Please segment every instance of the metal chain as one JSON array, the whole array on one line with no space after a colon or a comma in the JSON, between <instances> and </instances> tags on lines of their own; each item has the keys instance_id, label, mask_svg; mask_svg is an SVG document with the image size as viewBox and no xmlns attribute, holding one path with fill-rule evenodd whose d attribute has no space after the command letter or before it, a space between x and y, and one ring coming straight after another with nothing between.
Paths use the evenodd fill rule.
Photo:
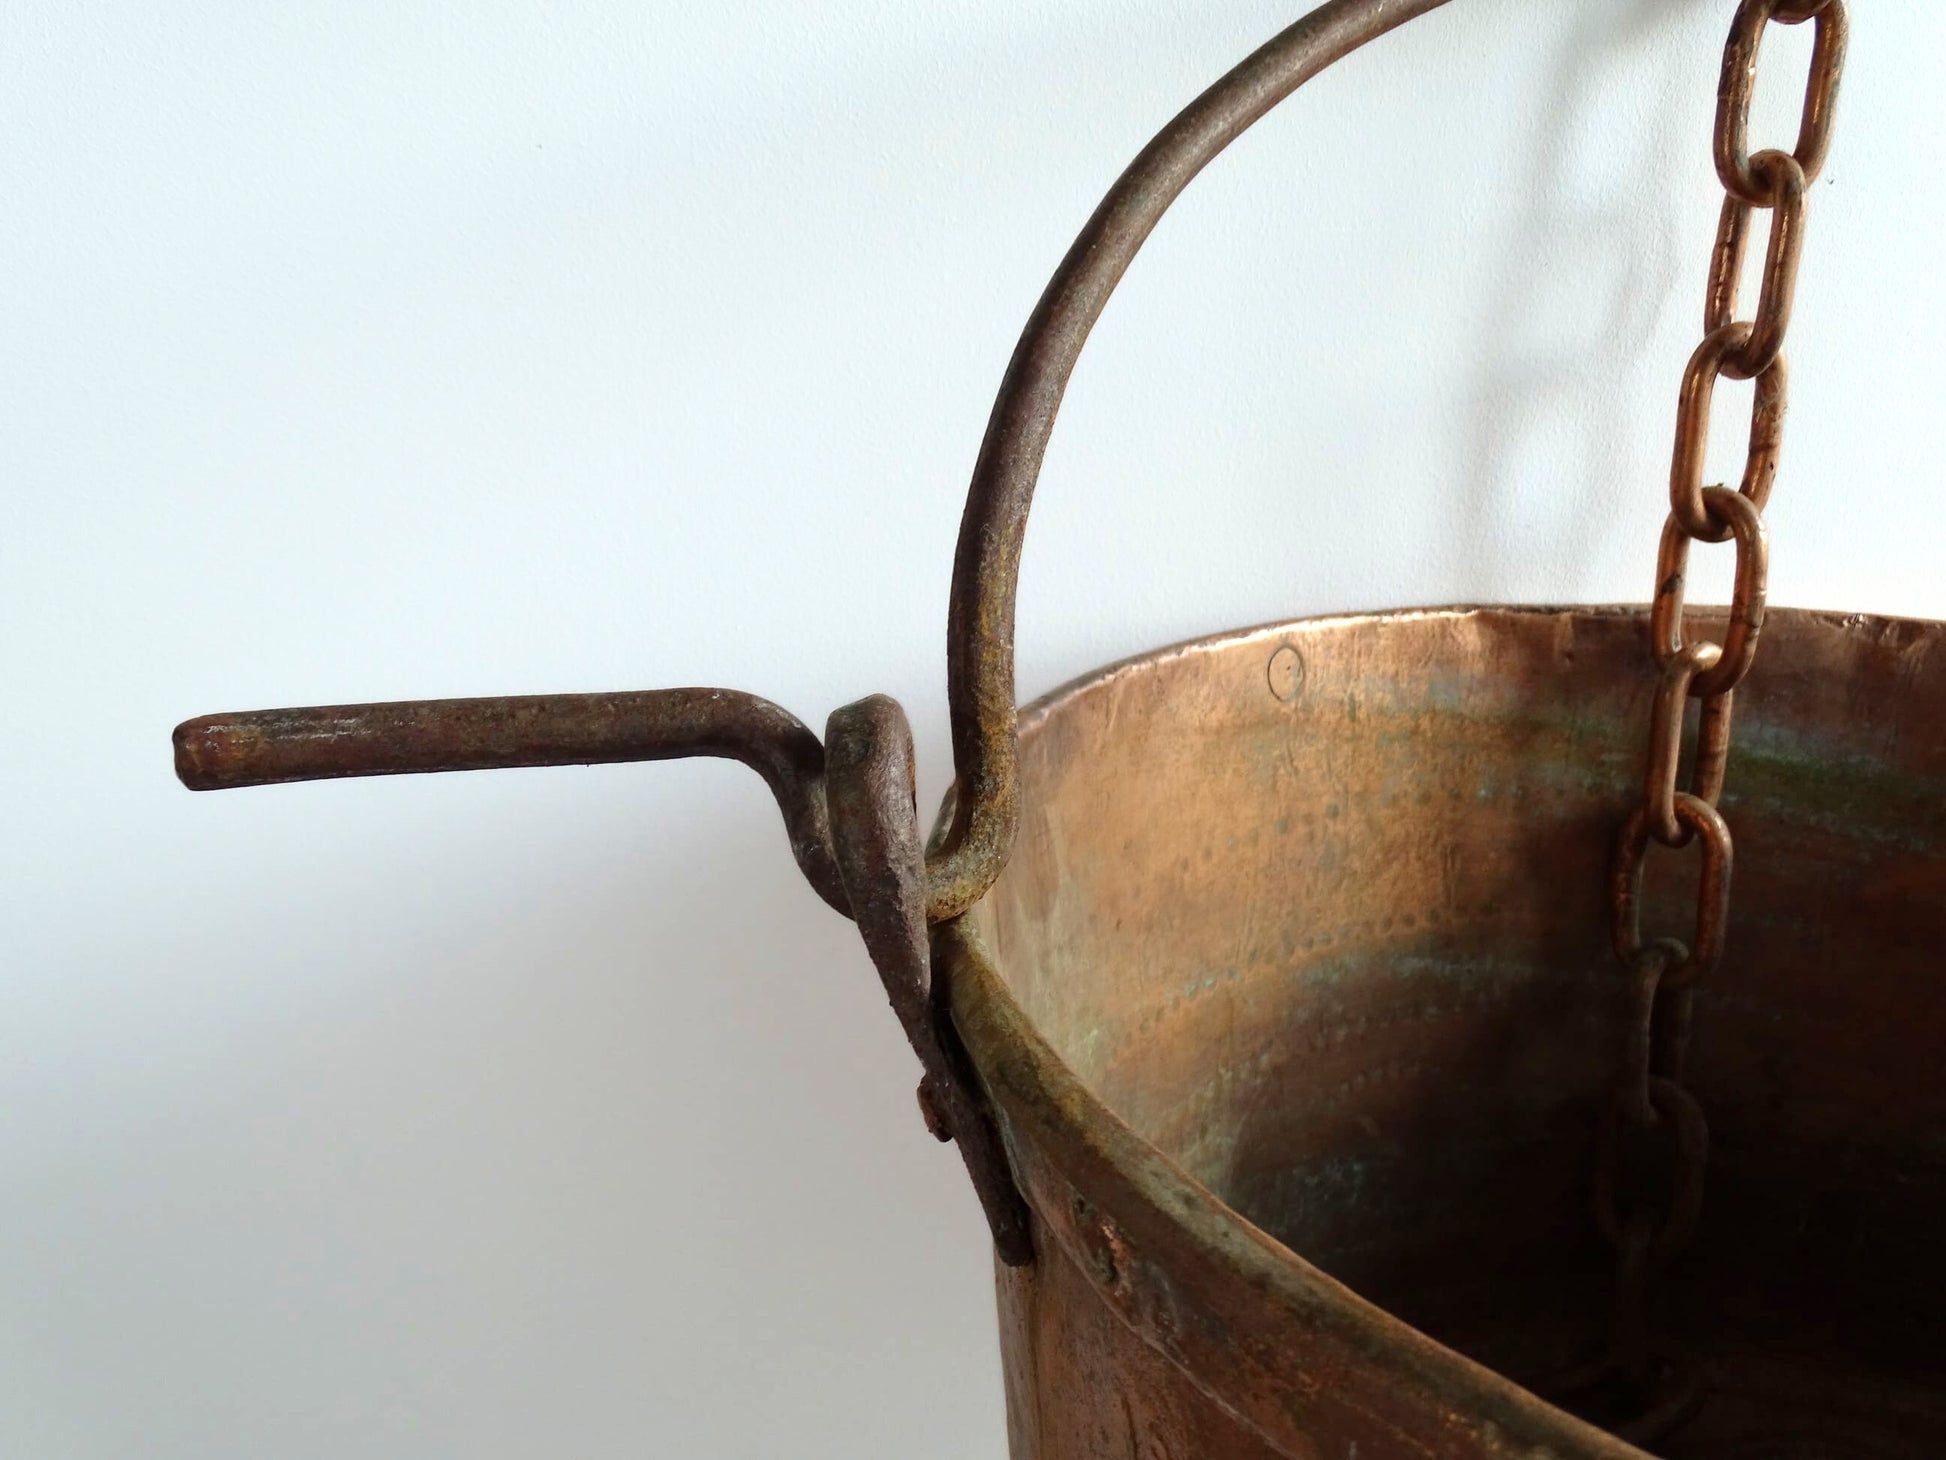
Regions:
<instances>
[{"instance_id":1,"label":"metal chain","mask_svg":"<svg viewBox=\"0 0 1946 1460\"><path fill-rule=\"evenodd\" d=\"M1651 647L1660 675L1652 705L1643 801L1621 829L1610 898L1613 944L1630 978L1628 1041L1598 1140L1593 1202L1597 1227L1617 1251L1616 1297L1607 1356L1581 1376L1580 1388L1607 1390L1602 1402L1622 1437L1646 1444L1689 1418L1703 1397L1697 1372L1675 1350L1654 1340L1649 1319L1649 1284L1691 1241L1701 1209L1710 1138L1703 1110L1682 1083L1694 988L1714 971L1723 953L1734 858L1730 828L1716 807L1725 779L1734 693L1754 661L1765 616L1769 543L1762 513L1775 479L1786 403L1785 342L1801 250L1807 190L1825 161L1848 30L1846 0L1741 0L1725 49L1714 132L1715 168L1726 192L1711 260L1702 341L1689 359L1680 393L1670 485L1671 509L1661 535L1650 624ZM1769 24L1815 21L1815 39L1795 150L1747 152L1748 113L1760 43ZM1681 848L1700 841L1697 912L1690 941L1645 937L1640 926L1643 884L1651 847ZM1756 381L1746 464L1739 489L1702 485L1714 385L1722 376ZM1691 543L1736 543L1735 589L1721 643L1694 636L1684 622L1684 584ZM1753 212L1770 210L1770 230L1755 318L1736 320L1740 278ZM1680 787L1684 721L1689 700L1700 701L1690 788Z\"/></svg>"}]
</instances>

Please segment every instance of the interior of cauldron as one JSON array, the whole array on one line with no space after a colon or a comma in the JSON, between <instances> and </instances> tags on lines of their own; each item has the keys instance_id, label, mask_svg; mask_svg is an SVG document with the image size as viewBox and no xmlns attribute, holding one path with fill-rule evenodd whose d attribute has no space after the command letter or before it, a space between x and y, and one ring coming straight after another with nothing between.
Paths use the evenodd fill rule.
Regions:
<instances>
[{"instance_id":1,"label":"interior of cauldron","mask_svg":"<svg viewBox=\"0 0 1946 1460\"><path fill-rule=\"evenodd\" d=\"M1144 656L1053 695L1021 716L1022 831L1009 869L974 915L1001 975L1041 1033L1107 1106L1239 1214L1363 1295L1457 1349L1533 1387L1600 1347L1610 1311L1615 1259L1589 1215L1594 1129L1623 1050L1625 980L1608 940L1609 867L1618 828L1639 797L1653 672L1640 613L1493 609L1366 616L1272 626ZM1946 633L1936 623L1775 611L1738 705L1724 808L1737 860L1726 958L1698 995L1687 1082L1706 1110L1712 1143L1697 1240L1656 1284L1655 1329L1698 1357L1708 1396L1698 1416L1656 1448L1668 1456L1912 1457L1946 1449L1946 667ZM1694 919L1694 851L1652 855L1645 927L1685 937Z\"/></svg>"}]
</instances>

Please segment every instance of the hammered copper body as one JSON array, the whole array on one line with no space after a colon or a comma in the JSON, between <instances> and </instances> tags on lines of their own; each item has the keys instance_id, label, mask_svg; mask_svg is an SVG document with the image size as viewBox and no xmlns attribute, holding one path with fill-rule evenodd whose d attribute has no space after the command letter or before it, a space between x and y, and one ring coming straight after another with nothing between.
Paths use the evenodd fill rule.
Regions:
<instances>
[{"instance_id":1,"label":"hammered copper body","mask_svg":"<svg viewBox=\"0 0 1946 1460\"><path fill-rule=\"evenodd\" d=\"M1154 653L1091 676L1022 712L1022 837L1007 870L974 914L939 931L958 1026L994 1100L1042 1237L1036 1266L999 1270L1011 1432L1018 1459L1639 1454L1560 1415L1464 1357L1536 1385L1599 1343L1613 1256L1589 1223L1590 1138L1620 1038L1624 981L1607 944L1604 889L1613 828L1640 796L1638 727L1650 692L1637 611L1474 609L1344 617L1257 629ZM1715 1138L1700 1237L1671 1276L1669 1322L1703 1367L1711 1398L1667 1456L1912 1460L1946 1451L1946 1080L1946 629L1935 623L1779 610L1743 701L1726 801L1743 852L1725 964L1700 994L1691 1071ZM1679 919L1687 891L1674 876L1650 892L1654 914Z\"/></svg>"}]
</instances>

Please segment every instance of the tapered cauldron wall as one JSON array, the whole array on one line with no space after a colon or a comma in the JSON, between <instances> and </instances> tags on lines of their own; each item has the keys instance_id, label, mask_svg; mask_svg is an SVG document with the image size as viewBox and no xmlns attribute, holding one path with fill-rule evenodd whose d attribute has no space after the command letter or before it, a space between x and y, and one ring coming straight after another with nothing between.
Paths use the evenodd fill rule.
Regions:
<instances>
[{"instance_id":1,"label":"tapered cauldron wall","mask_svg":"<svg viewBox=\"0 0 1946 1460\"><path fill-rule=\"evenodd\" d=\"M1324 66L1442 0L1333 0L1261 48L1169 124L1109 192L1055 275L1013 355L974 473L955 566L947 652L957 782L930 844L922 834L904 712L877 696L832 714L823 741L776 704L714 688L329 707L210 716L177 728L178 773L197 790L325 777L718 755L750 764L776 795L797 861L820 896L855 921L923 1071L919 1103L934 1134L956 1143L994 1236L1011 1447L1016 1460L1377 1460L1381 1457L1771 1457L1934 1457L1946 1416L1946 1081L1935 1073L1946 1036L1946 625L1765 608L1765 506L1780 460L1786 335L1807 195L1828 148L1847 23L1844 0L1741 0L1720 78L1714 164L1726 191L1699 346L1683 379L1669 500L1650 609L1459 608L1289 622L1159 651L1098 673L1015 714L1012 605L1028 505L1062 391L1094 319L1163 210L1227 143ZM1760 39L1771 22L1816 26L1795 149L1747 152L1745 120ZM1714 381L1756 379L1747 469L1737 490L1701 483ZM1727 612L1683 614L1682 585L1691 544L1734 542L1737 588ZM1755 312L1739 319L1737 277L1756 209L1772 215Z\"/></svg>"},{"instance_id":2,"label":"tapered cauldron wall","mask_svg":"<svg viewBox=\"0 0 1946 1460\"><path fill-rule=\"evenodd\" d=\"M1639 1453L1541 1419L1537 1403L1457 1354L1538 1386L1600 1341L1613 1259L1588 1219L1589 1145L1628 1012L1604 929L1607 849L1641 787L1632 734L1654 689L1638 674L1644 621L1635 612L1466 609L1280 624L1165 651L1096 674L1022 713L1022 836L1007 869L978 910L938 934L959 1028L998 1106L1038 1226L1038 1262L1000 1277L1016 1455L1313 1456ZM1778 611L1748 688L1727 804L1743 853L1726 959L1699 999L1691 1067L1713 1138L1706 1218L1666 1284L1665 1333L1707 1373L1707 1402L1657 1448L1675 1456L1936 1456L1946 1425L1945 1089L1933 1051L1946 1047L1946 735L1946 634L1934 623ZM1692 892L1671 876L1647 915L1673 923Z\"/></svg>"}]
</instances>

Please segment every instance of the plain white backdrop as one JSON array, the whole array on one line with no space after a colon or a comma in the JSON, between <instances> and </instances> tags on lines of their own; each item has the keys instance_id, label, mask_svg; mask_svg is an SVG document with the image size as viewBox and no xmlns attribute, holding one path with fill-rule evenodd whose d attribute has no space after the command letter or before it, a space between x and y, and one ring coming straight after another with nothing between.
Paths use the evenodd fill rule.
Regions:
<instances>
[{"instance_id":1,"label":"plain white backdrop","mask_svg":"<svg viewBox=\"0 0 1946 1460\"><path fill-rule=\"evenodd\" d=\"M1304 0L949 0L945 3L147 5L13 0L0 15L0 860L0 1455L27 1460L223 1457L1001 1457L1005 1439L984 1231L954 1155L925 1137L910 1093L917 1073L852 932L802 885L757 778L721 762L322 784L194 798L172 782L167 732L189 714L288 703L717 683L769 694L809 720L876 689L911 711L929 807L948 782L943 675L947 574L965 481L1006 356L1049 270L1119 168L1177 107L1300 11ZM1105 660L1192 634L1301 613L1464 600L1641 601L1650 591L1678 378L1696 338L1717 201L1708 140L1728 0L1460 0L1328 73L1219 159L1160 228L1103 318L1067 398L1029 535L1020 618L1023 696ZM1794 328L1791 419L1772 520L1772 602L1946 617L1939 434L1946 365L1946 12L1859 0L1834 156L1815 190ZM1754 137L1791 137L1809 27L1770 40ZM1724 386L1712 475L1735 475L1748 387Z\"/></svg>"}]
</instances>

